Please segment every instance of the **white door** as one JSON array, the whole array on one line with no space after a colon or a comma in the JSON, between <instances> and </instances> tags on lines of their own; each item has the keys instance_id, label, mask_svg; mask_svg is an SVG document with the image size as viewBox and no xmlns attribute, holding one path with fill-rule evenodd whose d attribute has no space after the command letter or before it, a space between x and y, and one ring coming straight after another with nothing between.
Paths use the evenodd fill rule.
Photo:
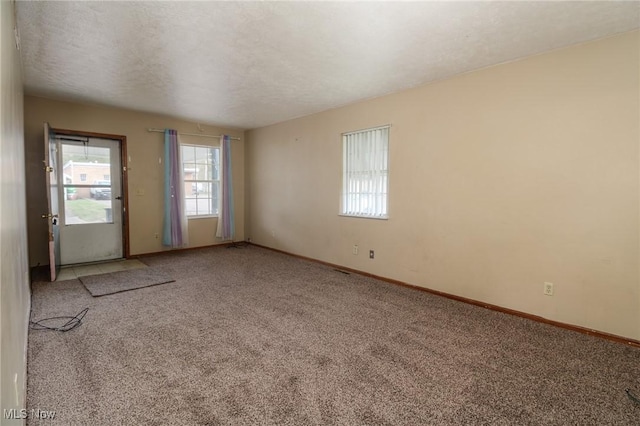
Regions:
<instances>
[{"instance_id":1,"label":"white door","mask_svg":"<svg viewBox=\"0 0 640 426\"><path fill-rule=\"evenodd\" d=\"M123 212L121 179L122 175L120 142L116 140L67 136L57 136L61 149L60 178L63 182L63 203L62 225L60 231L61 265L66 265L123 258L122 222Z\"/></svg>"}]
</instances>

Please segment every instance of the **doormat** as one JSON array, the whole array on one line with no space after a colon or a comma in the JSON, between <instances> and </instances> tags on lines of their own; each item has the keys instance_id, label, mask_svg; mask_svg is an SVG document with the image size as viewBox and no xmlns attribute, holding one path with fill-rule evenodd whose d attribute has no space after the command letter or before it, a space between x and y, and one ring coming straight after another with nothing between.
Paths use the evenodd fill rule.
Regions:
<instances>
[{"instance_id":1,"label":"doormat","mask_svg":"<svg viewBox=\"0 0 640 426\"><path fill-rule=\"evenodd\" d=\"M96 275L82 276L78 278L89 292L92 296L96 297L133 290L146 287L175 282L175 280L151 268L140 268Z\"/></svg>"}]
</instances>

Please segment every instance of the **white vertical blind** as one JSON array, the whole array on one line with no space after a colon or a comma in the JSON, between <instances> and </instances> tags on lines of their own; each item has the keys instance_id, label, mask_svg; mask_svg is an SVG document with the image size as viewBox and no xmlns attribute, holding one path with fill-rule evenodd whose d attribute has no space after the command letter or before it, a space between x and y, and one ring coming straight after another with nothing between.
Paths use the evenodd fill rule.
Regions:
<instances>
[{"instance_id":1,"label":"white vertical blind","mask_svg":"<svg viewBox=\"0 0 640 426\"><path fill-rule=\"evenodd\" d=\"M389 126L343 134L343 189L342 214L374 218L387 218L388 190L388 150Z\"/></svg>"}]
</instances>

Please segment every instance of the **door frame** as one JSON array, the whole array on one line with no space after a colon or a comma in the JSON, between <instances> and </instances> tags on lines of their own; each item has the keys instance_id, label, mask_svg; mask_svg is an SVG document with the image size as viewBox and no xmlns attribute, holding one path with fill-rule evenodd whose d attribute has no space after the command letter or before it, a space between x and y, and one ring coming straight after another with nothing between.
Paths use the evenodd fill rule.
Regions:
<instances>
[{"instance_id":1,"label":"door frame","mask_svg":"<svg viewBox=\"0 0 640 426\"><path fill-rule=\"evenodd\" d=\"M91 138L89 137L107 139L118 141L120 145L121 163L121 176L122 216L122 234L123 254L124 258L130 258L129 229L129 217L128 194L128 175L127 137L123 135L117 135L83 131L55 128L51 128L52 132L57 135L76 136Z\"/></svg>"}]
</instances>

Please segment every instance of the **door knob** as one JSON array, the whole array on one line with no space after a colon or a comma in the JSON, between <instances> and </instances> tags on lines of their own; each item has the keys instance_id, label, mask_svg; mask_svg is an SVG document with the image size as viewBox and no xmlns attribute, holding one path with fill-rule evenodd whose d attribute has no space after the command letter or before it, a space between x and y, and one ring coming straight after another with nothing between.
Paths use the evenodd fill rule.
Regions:
<instances>
[{"instance_id":1,"label":"door knob","mask_svg":"<svg viewBox=\"0 0 640 426\"><path fill-rule=\"evenodd\" d=\"M58 216L58 214L53 215L50 213L46 214L42 214L41 217L41 218L45 219L50 218L57 218Z\"/></svg>"},{"instance_id":2,"label":"door knob","mask_svg":"<svg viewBox=\"0 0 640 426\"><path fill-rule=\"evenodd\" d=\"M116 196L115 198L116 200L120 200L123 198L120 196Z\"/></svg>"}]
</instances>

